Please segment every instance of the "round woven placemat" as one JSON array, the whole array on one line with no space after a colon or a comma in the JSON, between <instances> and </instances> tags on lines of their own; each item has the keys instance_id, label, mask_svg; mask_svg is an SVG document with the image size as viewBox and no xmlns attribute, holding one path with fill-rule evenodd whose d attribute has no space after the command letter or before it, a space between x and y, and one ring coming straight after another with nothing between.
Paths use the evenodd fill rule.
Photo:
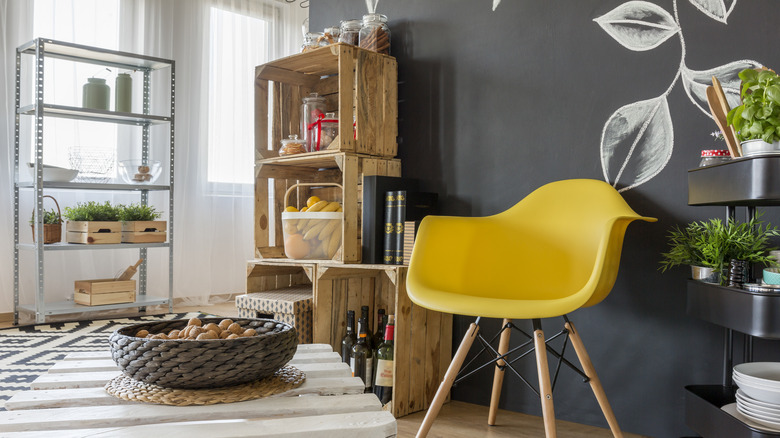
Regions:
<instances>
[{"instance_id":1,"label":"round woven placemat","mask_svg":"<svg viewBox=\"0 0 780 438\"><path fill-rule=\"evenodd\" d=\"M281 368L273 375L257 381L233 386L218 388L194 389L166 388L158 385L145 383L123 375L117 376L106 384L105 389L112 396L126 400L177 406L206 405L237 402L266 397L282 393L300 386L305 381L305 374L297 368L288 365Z\"/></svg>"}]
</instances>

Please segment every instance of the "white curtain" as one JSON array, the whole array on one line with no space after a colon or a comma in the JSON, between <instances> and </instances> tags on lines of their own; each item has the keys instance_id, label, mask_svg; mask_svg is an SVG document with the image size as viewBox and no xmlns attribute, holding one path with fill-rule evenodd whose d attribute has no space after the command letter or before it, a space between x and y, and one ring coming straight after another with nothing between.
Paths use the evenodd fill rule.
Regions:
<instances>
[{"instance_id":1,"label":"white curtain","mask_svg":"<svg viewBox=\"0 0 780 438\"><path fill-rule=\"evenodd\" d=\"M106 47L111 40L98 32L73 31L68 13L78 14L80 3L94 0L57 0L53 35L33 35L31 18L24 19L24 10L31 14L30 1L0 0L0 23L5 67L1 73L0 92L6 105L0 111L0 169L13 171L13 58L16 46L38 36L175 60L175 89L174 263L174 297L187 299L189 304L203 304L210 295L242 292L245 288L246 260L253 257L253 219L254 201L252 183L253 136L252 127L252 91L254 65L296 52L301 42L301 26L309 10L283 0L118 0L116 23L115 47ZM47 252L45 283L49 302L67 299L75 279L111 276L138 257L133 250L112 251ZM0 236L0 247L7 248L0 256L5 261L0 269L0 313L13 309L11 233L6 232ZM149 295L165 296L168 284L167 249L149 249ZM137 195L116 192L103 194L60 191L53 194L63 206L94 199L127 204L138 201ZM121 126L116 131L116 155L118 160L135 157L140 151L140 128ZM167 115L168 77L153 76L152 112ZM151 156L167 164L168 127L153 127L151 131ZM0 209L12 212L12 175L3 171ZM30 262L23 276L23 303L31 303L34 286L34 273ZM149 203L161 206L167 217L168 194L152 192ZM0 216L3 231L12 229L11 214ZM140 81L134 78L134 106L140 99ZM224 105L226 95L232 104Z\"/></svg>"}]
</instances>

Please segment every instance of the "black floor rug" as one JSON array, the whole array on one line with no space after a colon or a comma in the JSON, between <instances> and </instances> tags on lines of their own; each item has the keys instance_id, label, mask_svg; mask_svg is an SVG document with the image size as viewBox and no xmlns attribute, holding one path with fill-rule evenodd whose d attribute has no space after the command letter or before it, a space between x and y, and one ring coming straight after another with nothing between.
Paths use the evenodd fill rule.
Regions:
<instances>
[{"instance_id":1,"label":"black floor rug","mask_svg":"<svg viewBox=\"0 0 780 438\"><path fill-rule=\"evenodd\" d=\"M130 317L88 321L62 322L23 326L0 330L0 411L4 409L5 402L16 392L28 390L31 382L44 373L56 362L60 361L69 353L83 351L105 351L109 349L108 338L113 331L120 327L148 320L164 320L188 318L203 315L199 313L179 313L153 316Z\"/></svg>"}]
</instances>

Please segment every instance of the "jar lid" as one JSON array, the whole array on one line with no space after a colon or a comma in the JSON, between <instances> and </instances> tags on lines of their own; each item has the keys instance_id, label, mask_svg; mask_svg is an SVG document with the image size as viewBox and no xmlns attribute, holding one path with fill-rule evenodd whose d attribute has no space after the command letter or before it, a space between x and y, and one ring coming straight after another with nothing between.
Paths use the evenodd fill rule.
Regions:
<instances>
[{"instance_id":1,"label":"jar lid","mask_svg":"<svg viewBox=\"0 0 780 438\"><path fill-rule=\"evenodd\" d=\"M345 20L340 23L340 26L341 30L360 30L362 24L361 20L355 19L348 19L350 20Z\"/></svg>"},{"instance_id":2,"label":"jar lid","mask_svg":"<svg viewBox=\"0 0 780 438\"><path fill-rule=\"evenodd\" d=\"M387 23L387 16L377 13L370 13L363 16L363 23Z\"/></svg>"},{"instance_id":3,"label":"jar lid","mask_svg":"<svg viewBox=\"0 0 780 438\"><path fill-rule=\"evenodd\" d=\"M288 136L288 139L282 139L281 142L282 144L293 143L302 143L303 141L302 139L298 139L298 135L294 135L292 134Z\"/></svg>"},{"instance_id":4,"label":"jar lid","mask_svg":"<svg viewBox=\"0 0 780 438\"><path fill-rule=\"evenodd\" d=\"M308 97L304 97L303 100L304 103L313 102L324 102L325 98L318 95L318 93L314 92L315 93L311 93Z\"/></svg>"},{"instance_id":5,"label":"jar lid","mask_svg":"<svg viewBox=\"0 0 780 438\"><path fill-rule=\"evenodd\" d=\"M707 157L730 157L730 153L729 150L702 150L701 152L701 156L702 158Z\"/></svg>"}]
</instances>

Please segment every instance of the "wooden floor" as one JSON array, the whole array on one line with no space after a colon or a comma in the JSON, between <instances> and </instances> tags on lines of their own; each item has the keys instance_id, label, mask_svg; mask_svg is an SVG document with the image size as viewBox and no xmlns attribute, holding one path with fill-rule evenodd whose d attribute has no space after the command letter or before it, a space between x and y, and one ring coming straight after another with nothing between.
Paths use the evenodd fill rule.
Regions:
<instances>
[{"instance_id":1,"label":"wooden floor","mask_svg":"<svg viewBox=\"0 0 780 438\"><path fill-rule=\"evenodd\" d=\"M508 437L517 438L536 438L545 436L542 419L536 416L501 410L498 415L496 426L487 426L488 407L457 401L453 401L444 405L428 436L432 438L470 438L475 437L498 438ZM557 420L558 436L570 438L612 437L610 430ZM219 303L194 307L174 306L174 312L203 312L228 317L237 317L237 310L232 299ZM398 419L398 438L413 438L423 419L425 412L419 412ZM12 327L12 318L8 315L0 315L0 328ZM643 438L639 435L625 434L625 438Z\"/></svg>"}]
</instances>

